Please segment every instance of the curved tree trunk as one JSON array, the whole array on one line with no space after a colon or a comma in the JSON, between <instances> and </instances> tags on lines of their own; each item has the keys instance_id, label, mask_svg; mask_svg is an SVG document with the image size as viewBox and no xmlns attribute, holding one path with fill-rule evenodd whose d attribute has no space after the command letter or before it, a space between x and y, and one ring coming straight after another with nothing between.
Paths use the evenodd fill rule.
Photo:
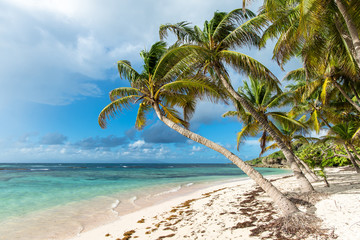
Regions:
<instances>
[{"instance_id":1,"label":"curved tree trunk","mask_svg":"<svg viewBox=\"0 0 360 240\"><path fill-rule=\"evenodd\" d=\"M355 162L358 164L360 164L360 155L353 145L354 144L349 144L349 146L354 153L358 159L357 161L355 158Z\"/></svg>"},{"instance_id":2,"label":"curved tree trunk","mask_svg":"<svg viewBox=\"0 0 360 240\"><path fill-rule=\"evenodd\" d=\"M296 162L294 153L289 149L278 135L273 129L266 121L263 117L261 117L258 113L244 98L239 95L227 81L220 72L218 68L216 70L217 74L226 90L250 113L262 126L271 136L276 142L286 158L294 174L299 181L302 192L308 192L315 191L312 185L304 175Z\"/></svg>"},{"instance_id":3,"label":"curved tree trunk","mask_svg":"<svg viewBox=\"0 0 360 240\"><path fill-rule=\"evenodd\" d=\"M348 29L343 28L340 23L339 20L334 20L335 25L342 38L343 38L346 43L347 46L357 65L359 66L359 64L356 59L356 52L353 43L352 39L347 30ZM339 16L338 16L338 17L342 18Z\"/></svg>"},{"instance_id":4,"label":"curved tree trunk","mask_svg":"<svg viewBox=\"0 0 360 240\"><path fill-rule=\"evenodd\" d=\"M343 144L344 147L347 153L350 160L354 167L356 172L359 173L360 173L360 169L356 162L354 157L349 150L346 144Z\"/></svg>"},{"instance_id":5,"label":"curved tree trunk","mask_svg":"<svg viewBox=\"0 0 360 240\"><path fill-rule=\"evenodd\" d=\"M304 173L308 180L314 182L319 181L319 179L316 175L309 167L306 163L297 156L294 153L295 158L294 158L297 163L299 166L302 172ZM289 149L293 152L294 152L293 148L291 144L292 143L287 142L286 144Z\"/></svg>"},{"instance_id":6,"label":"curved tree trunk","mask_svg":"<svg viewBox=\"0 0 360 240\"><path fill-rule=\"evenodd\" d=\"M360 112L360 106L354 102L342 88L339 83L338 83L335 81L333 81L333 82L335 86L341 93L350 104L354 106L356 110Z\"/></svg>"},{"instance_id":7,"label":"curved tree trunk","mask_svg":"<svg viewBox=\"0 0 360 240\"><path fill-rule=\"evenodd\" d=\"M314 182L319 181L319 179L314 172L310 169L308 165L298 157L295 154L295 158L302 171L306 176L308 179Z\"/></svg>"},{"instance_id":8,"label":"curved tree trunk","mask_svg":"<svg viewBox=\"0 0 360 240\"><path fill-rule=\"evenodd\" d=\"M357 100L357 102L359 102L360 104L360 97L358 93L355 88L354 84L351 83L350 85L351 89Z\"/></svg>"},{"instance_id":9,"label":"curved tree trunk","mask_svg":"<svg viewBox=\"0 0 360 240\"><path fill-rule=\"evenodd\" d=\"M247 164L234 154L225 148L205 138L182 127L173 122L162 114L160 109L158 105L154 102L153 106L157 115L159 119L163 122L169 127L184 136L203 145L212 149L222 154L236 165L243 171L252 179L269 195L280 210L283 215L288 215L294 213L299 212L298 208L288 199L275 187L257 171L253 168Z\"/></svg>"},{"instance_id":10,"label":"curved tree trunk","mask_svg":"<svg viewBox=\"0 0 360 240\"><path fill-rule=\"evenodd\" d=\"M359 34L355 25L351 19L351 18L347 12L345 7L341 0L335 0L335 2L338 8L346 23L346 25L350 34L354 48L355 48L355 55L354 57L358 65L359 68L360 66L360 43Z\"/></svg>"}]
</instances>

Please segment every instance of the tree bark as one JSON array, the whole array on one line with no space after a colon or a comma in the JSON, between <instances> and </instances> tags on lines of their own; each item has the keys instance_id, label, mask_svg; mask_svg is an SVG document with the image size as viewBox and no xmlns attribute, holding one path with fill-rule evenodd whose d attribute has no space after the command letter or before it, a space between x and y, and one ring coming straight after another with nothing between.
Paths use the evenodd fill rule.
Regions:
<instances>
[{"instance_id":1,"label":"tree bark","mask_svg":"<svg viewBox=\"0 0 360 240\"><path fill-rule=\"evenodd\" d=\"M330 186L326 178L324 178L324 181L326 185L326 187L330 187Z\"/></svg>"},{"instance_id":2,"label":"tree bark","mask_svg":"<svg viewBox=\"0 0 360 240\"><path fill-rule=\"evenodd\" d=\"M354 86L354 84L350 83L350 86L357 100L357 102L359 102L360 104L360 97Z\"/></svg>"},{"instance_id":3,"label":"tree bark","mask_svg":"<svg viewBox=\"0 0 360 240\"><path fill-rule=\"evenodd\" d=\"M305 175L308 180L314 182L319 181L319 179L316 175L310 168L306 163L297 156L294 154L295 158L295 160L299 166L301 170ZM294 153L294 152L293 148L291 144L291 142L285 142L286 146Z\"/></svg>"},{"instance_id":4,"label":"tree bark","mask_svg":"<svg viewBox=\"0 0 360 240\"><path fill-rule=\"evenodd\" d=\"M355 160L355 159L349 150L346 144L343 144L346 151L350 160L354 167L356 172L359 173L360 173L360 169Z\"/></svg>"},{"instance_id":5,"label":"tree bark","mask_svg":"<svg viewBox=\"0 0 360 240\"><path fill-rule=\"evenodd\" d=\"M295 156L296 161L297 159L298 165L301 167L299 168L303 168L302 171L306 176L307 174L307 178L312 181L314 182L319 181L319 179L316 175L309 167L306 163L299 158L300 157Z\"/></svg>"},{"instance_id":6,"label":"tree bark","mask_svg":"<svg viewBox=\"0 0 360 240\"><path fill-rule=\"evenodd\" d=\"M335 86L341 93L346 99L350 104L354 106L356 110L360 112L360 106L354 102L342 88L339 83L338 83L335 81L333 81L333 82Z\"/></svg>"},{"instance_id":7,"label":"tree bark","mask_svg":"<svg viewBox=\"0 0 360 240\"><path fill-rule=\"evenodd\" d=\"M354 144L349 144L349 146L351 149L351 151L352 149L354 153L358 159L357 161L355 158L355 162L358 164L360 164L359 159L360 161L360 155L353 145Z\"/></svg>"},{"instance_id":8,"label":"tree bark","mask_svg":"<svg viewBox=\"0 0 360 240\"><path fill-rule=\"evenodd\" d=\"M313 187L309 181L304 175L296 162L294 153L289 150L288 148L272 127L268 124L264 118L260 116L256 110L242 97L237 93L220 72L220 68L214 68L217 74L220 79L222 84L225 88L231 95L234 98L256 119L271 136L276 142L286 158L295 176L299 181L300 187L303 192L308 192L315 191Z\"/></svg>"},{"instance_id":9,"label":"tree bark","mask_svg":"<svg viewBox=\"0 0 360 240\"><path fill-rule=\"evenodd\" d=\"M356 64L358 64L358 62L356 60L356 53L351 36L349 34L347 30L346 32L346 29L342 27L341 23L337 20L334 20L335 25L342 38L345 40L347 47L348 47L351 54L355 60Z\"/></svg>"},{"instance_id":10,"label":"tree bark","mask_svg":"<svg viewBox=\"0 0 360 240\"><path fill-rule=\"evenodd\" d=\"M360 43L359 34L356 27L348 13L347 13L345 5L343 4L341 0L335 0L335 2L340 12L344 19L349 32L352 40L353 45L355 49L355 55L354 57L358 65L359 68L360 66Z\"/></svg>"},{"instance_id":11,"label":"tree bark","mask_svg":"<svg viewBox=\"0 0 360 240\"><path fill-rule=\"evenodd\" d=\"M285 215L289 215L294 213L299 212L298 208L288 199L275 187L257 171L243 161L237 156L225 148L205 138L182 127L173 122L169 119L164 116L161 111L157 103L154 103L153 106L157 115L157 117L169 127L184 136L205 146L218 152L223 155L235 164L260 186L272 199L284 216Z\"/></svg>"}]
</instances>

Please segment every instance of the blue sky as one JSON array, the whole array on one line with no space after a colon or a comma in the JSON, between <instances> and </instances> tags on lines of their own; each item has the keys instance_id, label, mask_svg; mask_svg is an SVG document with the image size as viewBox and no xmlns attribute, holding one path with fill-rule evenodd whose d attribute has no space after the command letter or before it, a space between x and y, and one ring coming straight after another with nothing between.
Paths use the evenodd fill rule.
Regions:
<instances>
[{"instance_id":1,"label":"blue sky","mask_svg":"<svg viewBox=\"0 0 360 240\"><path fill-rule=\"evenodd\" d=\"M102 108L109 103L108 92L117 87L128 85L127 81L119 79L115 64L117 60L129 59L138 70L141 63L140 51L151 46L158 38L158 27L165 23L174 23L185 20L201 26L204 21L211 18L215 11L228 11L241 7L241 1L223 0L176 0L172 1L118 0L99 1L91 0L1 0L0 5L0 84L0 162L228 162L224 157L198 144L188 140L169 129L155 118L150 117L148 126L142 131L137 131L133 128L135 120L135 111L127 111L111 122L105 131L98 126L97 117ZM245 161L258 156L259 150L257 139L250 139L236 152L236 134L242 127L235 119L222 119L221 114L232 109L232 106L216 105L201 101L191 122L194 131L228 148ZM285 75L271 58L272 47L268 47L262 51L245 49L240 50L250 55L270 68L280 79ZM232 79L234 86L239 86L244 77L232 72ZM297 62L291 62L286 67L291 70L299 66ZM256 1L249 7L256 11L258 6Z\"/></svg>"}]
</instances>

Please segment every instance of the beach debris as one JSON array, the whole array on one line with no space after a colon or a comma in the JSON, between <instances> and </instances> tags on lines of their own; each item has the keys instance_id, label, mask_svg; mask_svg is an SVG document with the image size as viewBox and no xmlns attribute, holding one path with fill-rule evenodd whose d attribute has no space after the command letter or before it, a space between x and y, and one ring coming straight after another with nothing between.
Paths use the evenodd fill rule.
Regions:
<instances>
[{"instance_id":1,"label":"beach debris","mask_svg":"<svg viewBox=\"0 0 360 240\"><path fill-rule=\"evenodd\" d=\"M256 226L256 225L253 224L253 221L243 221L245 222L241 222L237 223L233 228L232 226L232 230L234 230L240 228L244 228Z\"/></svg>"},{"instance_id":2,"label":"beach debris","mask_svg":"<svg viewBox=\"0 0 360 240\"><path fill-rule=\"evenodd\" d=\"M139 220L138 219L137 223L144 223L145 221L145 219L143 218Z\"/></svg>"},{"instance_id":3,"label":"beach debris","mask_svg":"<svg viewBox=\"0 0 360 240\"><path fill-rule=\"evenodd\" d=\"M288 239L299 240L306 239L315 235L316 239L329 239L328 229L321 229L320 225L321 221L314 215L307 214L303 213L297 213L276 219L266 224L260 225L249 231L253 232L249 236L258 236L264 232L269 232L268 239L273 239L274 236L277 239ZM335 239L333 235L331 239Z\"/></svg>"},{"instance_id":4,"label":"beach debris","mask_svg":"<svg viewBox=\"0 0 360 240\"><path fill-rule=\"evenodd\" d=\"M135 230L131 230L126 232L122 235L125 236L121 239L123 240L127 240L131 238L132 234L136 233L135 232Z\"/></svg>"},{"instance_id":5,"label":"beach debris","mask_svg":"<svg viewBox=\"0 0 360 240\"><path fill-rule=\"evenodd\" d=\"M170 234L165 236L159 236L161 237L157 238L157 240L161 240L165 238L170 238L176 235L174 234Z\"/></svg>"}]
</instances>

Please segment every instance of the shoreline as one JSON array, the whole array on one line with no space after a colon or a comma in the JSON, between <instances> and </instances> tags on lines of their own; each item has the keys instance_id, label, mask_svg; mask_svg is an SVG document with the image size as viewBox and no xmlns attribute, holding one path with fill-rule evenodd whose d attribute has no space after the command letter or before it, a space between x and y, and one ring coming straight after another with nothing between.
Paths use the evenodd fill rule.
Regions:
<instances>
[{"instance_id":1,"label":"shoreline","mask_svg":"<svg viewBox=\"0 0 360 240\"><path fill-rule=\"evenodd\" d=\"M246 191L249 191L254 188L255 182L248 177L244 177L240 178L220 181L204 184L196 189L184 194L183 193L177 194L162 202L142 208L136 211L120 216L118 220L98 227L90 230L81 232L79 235L65 240L86 240L109 239L123 239L120 237L111 237L114 236L120 236L141 223L143 219L150 219L150 216L156 216L164 213L168 213L172 211L174 207L193 199L201 199L202 197L210 192L215 192L221 189L230 189L234 187L240 187L241 189L240 194ZM264 176L269 180L281 178L292 175L288 173L281 174ZM108 237L104 235L110 234Z\"/></svg>"},{"instance_id":2,"label":"shoreline","mask_svg":"<svg viewBox=\"0 0 360 240\"><path fill-rule=\"evenodd\" d=\"M256 228L267 222L280 217L268 196L255 187L253 179L246 180L210 186L189 194L177 197L168 201L142 209L138 211L122 216L116 221L82 233L78 236L72 237L67 240L108 240L131 239L238 239L246 240L263 239L273 239L271 231L259 232ZM360 176L352 171L345 168L326 169L331 187L327 189L322 181L313 184L318 192L313 195L293 194L299 190L294 176L287 174L265 177L272 180L273 184L286 194L294 199L299 198L297 205L301 211L312 212L321 220L320 227L328 235L321 237L312 236L304 239L332 239L353 240L356 233L360 232L360 210L357 206L360 201Z\"/></svg>"},{"instance_id":3,"label":"shoreline","mask_svg":"<svg viewBox=\"0 0 360 240\"><path fill-rule=\"evenodd\" d=\"M7 220L0 226L0 232L6 233L3 239L0 233L0 240L6 240L10 238L16 240L23 240L27 239L36 240L42 239L51 240L63 240L71 238L77 235L116 221L124 216L155 205L160 204L174 198L185 196L201 189L221 184L246 180L248 177L236 177L223 179L200 181L196 181L189 183L173 183L157 186L153 188L144 187L125 195L116 193L109 195L96 197L92 199L67 203L67 204L33 212L22 216ZM49 220L58 223L49 225Z\"/></svg>"},{"instance_id":4,"label":"shoreline","mask_svg":"<svg viewBox=\"0 0 360 240\"><path fill-rule=\"evenodd\" d=\"M51 184L35 190L40 194L33 195L33 201L26 204L31 195L21 202L13 201L13 203L19 205L18 211L9 212L9 217L1 221L0 230L0 240L12 239L17 240L65 240L92 229L117 221L122 216L178 197L185 196L202 189L221 184L249 179L244 175L233 175L240 170L236 168L230 168L229 175L216 175L213 166L207 167L195 166L194 171L183 167L175 168L171 165L163 167L160 172L155 168L144 168L150 173L154 173L154 177L143 176L143 186L137 182L126 185L118 191L119 187L111 179L117 176L118 172L133 173L139 178L143 175L142 168L125 168L117 166L121 171L101 165L104 170L94 172L99 174L88 176L95 169L100 166L89 167L78 170L78 166L66 166L71 171L63 170L63 166L52 165L48 167L49 171L30 171L31 175L35 180L33 186L39 178L48 178L52 181L62 183L50 189ZM58 202L66 200L63 196L70 196L70 190L73 197L80 201L70 201L60 204L51 206L53 197L60 197ZM276 175L289 173L287 171L272 169L261 169L264 175ZM79 184L72 179L68 182L67 177L76 173L80 173ZM18 175L10 176L16 179L22 179L29 174L20 171ZM14 208L11 201L7 205L5 200L3 209L8 210ZM98 196L89 199L85 197L94 193L94 189L99 190ZM54 190L64 188L65 195L59 194ZM167 179L158 181L156 176L159 172L160 179ZM45 208L39 209L40 204L44 203ZM105 185L103 180L108 181L111 185ZM71 183L73 188L66 188ZM47 193L56 192L55 196ZM104 190L97 186L105 186ZM45 166L35 166L41 169ZM203 173L210 173L209 177ZM101 181L91 182L97 179ZM84 199L77 196L85 196ZM228 169L221 165L224 170ZM10 184L9 189L12 189Z\"/></svg>"}]
</instances>

